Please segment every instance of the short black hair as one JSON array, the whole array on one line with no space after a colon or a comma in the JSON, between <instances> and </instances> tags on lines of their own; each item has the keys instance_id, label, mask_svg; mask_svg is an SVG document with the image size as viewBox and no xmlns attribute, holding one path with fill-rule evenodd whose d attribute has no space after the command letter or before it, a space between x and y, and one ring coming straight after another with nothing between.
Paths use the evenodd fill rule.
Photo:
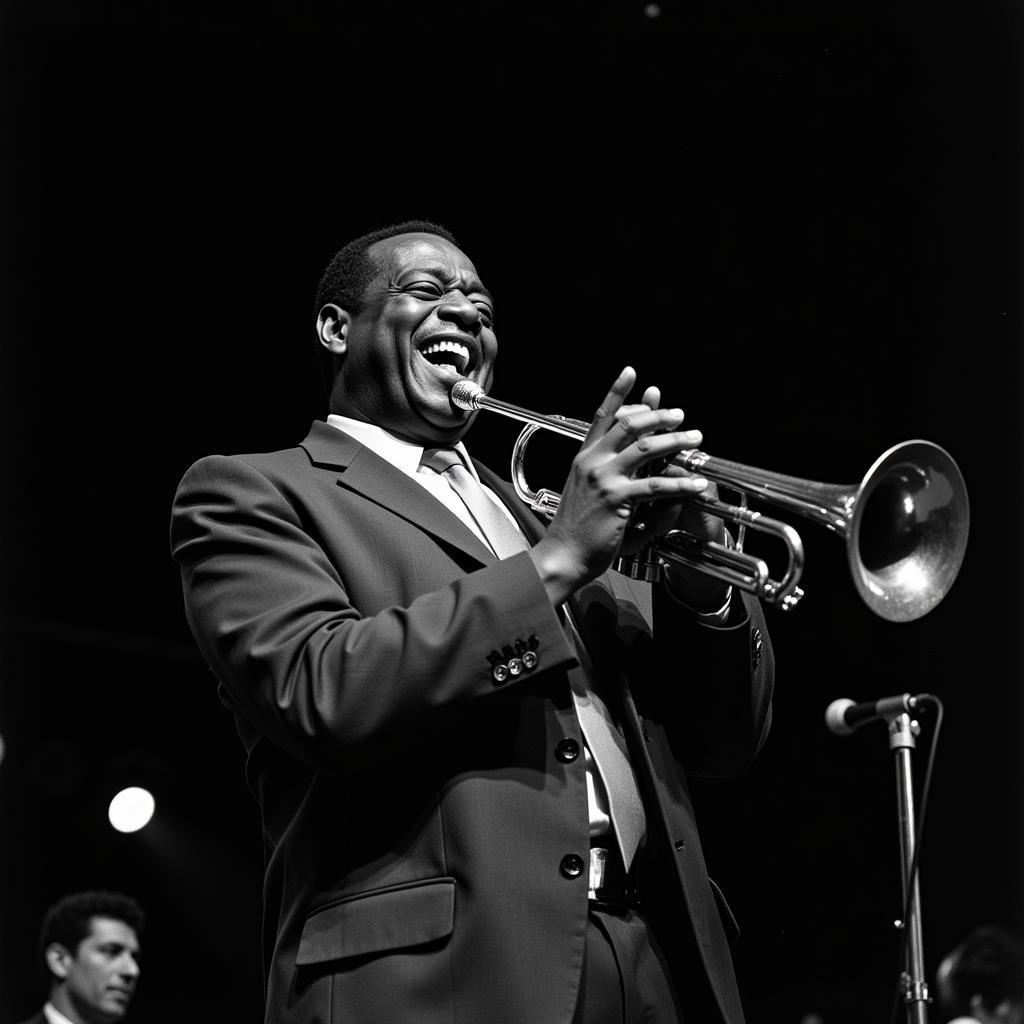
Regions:
<instances>
[{"instance_id":1,"label":"short black hair","mask_svg":"<svg viewBox=\"0 0 1024 1024\"><path fill-rule=\"evenodd\" d=\"M943 1009L952 1016L970 1015L970 1000L979 995L985 1008L991 1012L1006 999L1018 1004L1024 1002L1024 950L1015 939L1002 929L990 925L976 928L949 956L950 962L947 999L950 1004Z\"/></svg>"},{"instance_id":2,"label":"short black hair","mask_svg":"<svg viewBox=\"0 0 1024 1024\"><path fill-rule=\"evenodd\" d=\"M47 910L40 930L39 943L39 953L44 979L49 982L52 976L45 958L46 949L53 943L59 943L74 954L80 943L91 933L91 920L96 917L110 918L125 923L138 934L142 932L145 922L144 911L134 899L122 893L109 891L94 890L72 893L65 896Z\"/></svg>"},{"instance_id":3,"label":"short black hair","mask_svg":"<svg viewBox=\"0 0 1024 1024\"><path fill-rule=\"evenodd\" d=\"M320 280L315 299L314 322L325 304L335 304L355 316L364 309L366 289L381 269L370 257L368 251L376 242L403 234L418 233L436 235L459 247L458 241L445 226L427 220L410 220L378 228L351 240L338 250L328 264ZM327 392L333 387L334 359L331 353L324 349L317 338L317 350Z\"/></svg>"}]
</instances>

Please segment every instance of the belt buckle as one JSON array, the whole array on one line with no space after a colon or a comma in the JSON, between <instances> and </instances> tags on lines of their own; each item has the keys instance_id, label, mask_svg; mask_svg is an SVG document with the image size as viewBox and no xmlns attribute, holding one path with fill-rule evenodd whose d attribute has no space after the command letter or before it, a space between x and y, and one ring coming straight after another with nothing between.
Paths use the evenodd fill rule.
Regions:
<instances>
[{"instance_id":1,"label":"belt buckle","mask_svg":"<svg viewBox=\"0 0 1024 1024\"><path fill-rule=\"evenodd\" d=\"M620 914L639 905L639 894L635 885L628 875L622 875L622 866L611 858L608 848L592 847L590 851L590 869L588 899L595 907Z\"/></svg>"},{"instance_id":2,"label":"belt buckle","mask_svg":"<svg viewBox=\"0 0 1024 1024\"><path fill-rule=\"evenodd\" d=\"M604 887L608 869L608 850L601 847L590 847L590 854L588 897L597 900L596 891Z\"/></svg>"}]
</instances>

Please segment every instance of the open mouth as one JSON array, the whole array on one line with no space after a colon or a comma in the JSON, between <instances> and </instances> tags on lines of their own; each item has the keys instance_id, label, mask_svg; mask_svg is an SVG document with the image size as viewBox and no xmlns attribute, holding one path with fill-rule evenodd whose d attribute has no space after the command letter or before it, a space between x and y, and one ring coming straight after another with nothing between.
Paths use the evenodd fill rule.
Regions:
<instances>
[{"instance_id":1,"label":"open mouth","mask_svg":"<svg viewBox=\"0 0 1024 1024\"><path fill-rule=\"evenodd\" d=\"M445 338L428 342L418 349L419 354L427 361L436 367L450 370L459 376L464 376L473 368L474 360L472 349L460 341Z\"/></svg>"}]
</instances>

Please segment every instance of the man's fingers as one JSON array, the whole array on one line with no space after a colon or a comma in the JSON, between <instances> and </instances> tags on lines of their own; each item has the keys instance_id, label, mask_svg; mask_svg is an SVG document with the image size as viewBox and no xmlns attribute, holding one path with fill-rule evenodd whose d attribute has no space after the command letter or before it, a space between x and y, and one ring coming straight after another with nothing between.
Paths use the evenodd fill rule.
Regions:
<instances>
[{"instance_id":1,"label":"man's fingers","mask_svg":"<svg viewBox=\"0 0 1024 1024\"><path fill-rule=\"evenodd\" d=\"M620 420L625 417L629 417L652 411L650 406L642 403L631 403L622 405L616 412L615 417L616 421Z\"/></svg>"},{"instance_id":2,"label":"man's fingers","mask_svg":"<svg viewBox=\"0 0 1024 1024\"><path fill-rule=\"evenodd\" d=\"M651 476L638 478L630 481L624 487L622 496L628 500L636 502L646 502L677 498L682 495L694 495L706 492L710 482L705 478L698 476Z\"/></svg>"},{"instance_id":3,"label":"man's fingers","mask_svg":"<svg viewBox=\"0 0 1024 1024\"><path fill-rule=\"evenodd\" d=\"M608 431L610 443L619 451L645 435L656 435L677 432L684 418L683 410L678 408L653 410L645 405L624 407L616 417L612 428Z\"/></svg>"},{"instance_id":4,"label":"man's fingers","mask_svg":"<svg viewBox=\"0 0 1024 1024\"><path fill-rule=\"evenodd\" d=\"M587 442L603 437L615 422L617 412L622 406L635 383L636 375L632 367L626 366L618 376L595 413L586 441Z\"/></svg>"},{"instance_id":5,"label":"man's fingers","mask_svg":"<svg viewBox=\"0 0 1024 1024\"><path fill-rule=\"evenodd\" d=\"M620 429L618 451L623 458L620 462L633 468L658 458L666 457L697 448L704 438L700 430L679 430L679 417L670 415L670 409L641 416L629 417L617 425ZM653 421L648 417L662 417L655 428L648 425Z\"/></svg>"},{"instance_id":6,"label":"man's fingers","mask_svg":"<svg viewBox=\"0 0 1024 1024\"><path fill-rule=\"evenodd\" d=\"M703 438L699 430L689 430L650 434L643 434L630 444L620 450L615 457L615 468L625 476L648 475L671 477L691 477L698 475L672 462L675 457L697 448Z\"/></svg>"},{"instance_id":7,"label":"man's fingers","mask_svg":"<svg viewBox=\"0 0 1024 1024\"><path fill-rule=\"evenodd\" d=\"M659 387L651 386L646 389L641 400L642 403L652 409L657 409L660 404L661 395Z\"/></svg>"}]
</instances>

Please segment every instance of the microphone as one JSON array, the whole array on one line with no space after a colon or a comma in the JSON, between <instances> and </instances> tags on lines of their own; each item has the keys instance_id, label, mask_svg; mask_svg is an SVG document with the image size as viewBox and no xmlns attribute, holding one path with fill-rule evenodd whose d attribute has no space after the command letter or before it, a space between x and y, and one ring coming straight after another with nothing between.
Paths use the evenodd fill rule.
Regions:
<instances>
[{"instance_id":1,"label":"microphone","mask_svg":"<svg viewBox=\"0 0 1024 1024\"><path fill-rule=\"evenodd\" d=\"M825 714L825 722L829 730L838 735L849 735L862 726L874 721L884 719L889 720L900 714L913 712L923 704L934 699L927 693L915 695L905 693L897 696L884 697L876 701L856 703L847 698L840 698L832 702L827 708Z\"/></svg>"}]
</instances>

